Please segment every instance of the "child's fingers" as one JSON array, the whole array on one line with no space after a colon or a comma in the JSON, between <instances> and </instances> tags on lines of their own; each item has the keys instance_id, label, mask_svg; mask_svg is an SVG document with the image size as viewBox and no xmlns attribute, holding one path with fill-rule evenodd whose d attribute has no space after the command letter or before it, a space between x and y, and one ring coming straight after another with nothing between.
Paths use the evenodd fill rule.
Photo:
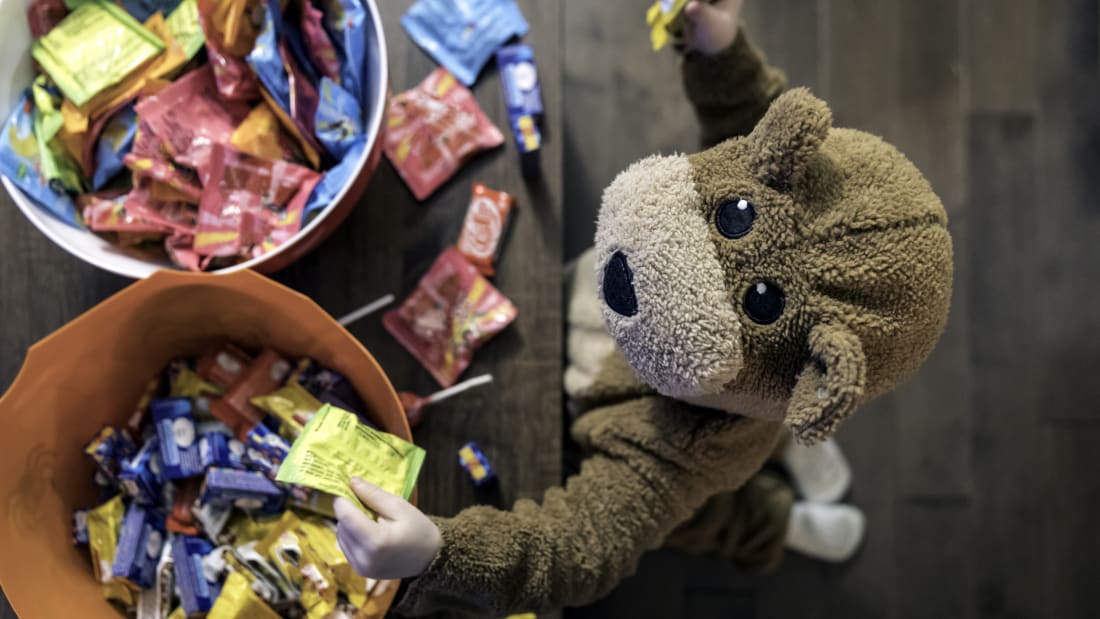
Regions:
<instances>
[{"instance_id":1,"label":"child's fingers","mask_svg":"<svg viewBox=\"0 0 1100 619\"><path fill-rule=\"evenodd\" d=\"M383 518L390 520L399 520L410 508L415 510L407 501L384 490L358 477L353 477L350 484L351 488L360 499L364 505L376 512Z\"/></svg>"},{"instance_id":2,"label":"child's fingers","mask_svg":"<svg viewBox=\"0 0 1100 619\"><path fill-rule=\"evenodd\" d=\"M337 497L334 503L334 512L341 526L346 526L348 532L356 538L365 541L370 539L379 525L374 521L357 506L350 501L342 497Z\"/></svg>"}]
</instances>

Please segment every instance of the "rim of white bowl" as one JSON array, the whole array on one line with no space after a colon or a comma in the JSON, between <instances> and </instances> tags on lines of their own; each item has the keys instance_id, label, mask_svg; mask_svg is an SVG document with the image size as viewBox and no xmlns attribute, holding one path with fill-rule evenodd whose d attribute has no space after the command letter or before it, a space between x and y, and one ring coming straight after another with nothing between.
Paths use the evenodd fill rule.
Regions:
<instances>
[{"instance_id":1,"label":"rim of white bowl","mask_svg":"<svg viewBox=\"0 0 1100 619\"><path fill-rule=\"evenodd\" d=\"M208 272L212 274L225 274L256 267L290 249L299 243L332 214L334 206L343 200L362 172L380 137L381 127L386 111L388 95L388 54L384 31L375 0L362 0L369 13L377 41L378 70L376 84L378 89L374 98L371 115L368 121L365 135L370 136L356 165L354 174L337 193L333 200L309 223L284 243L273 250L258 257L228 267ZM143 279L162 269L180 270L165 259L160 262L125 253L126 257L131 259L127 266L89 254L74 246L51 226L45 224L44 220L59 221L27 197L25 193L6 176L0 176L0 181L14 202L36 229L72 256L103 270L132 279ZM2 0L6 4L15 3L19 0ZM91 230L83 230L84 234L95 235ZM15 67L12 72L18 72L19 68Z\"/></svg>"}]
</instances>

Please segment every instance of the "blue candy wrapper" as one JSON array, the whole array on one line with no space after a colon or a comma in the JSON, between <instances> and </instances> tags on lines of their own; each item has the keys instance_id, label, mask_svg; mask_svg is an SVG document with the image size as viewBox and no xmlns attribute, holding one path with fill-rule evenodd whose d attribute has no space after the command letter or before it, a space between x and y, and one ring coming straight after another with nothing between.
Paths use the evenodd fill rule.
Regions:
<instances>
[{"instance_id":1,"label":"blue candy wrapper","mask_svg":"<svg viewBox=\"0 0 1100 619\"><path fill-rule=\"evenodd\" d=\"M160 558L164 540L163 516L159 517L150 509L135 502L131 504L124 518L118 540L118 544L111 576L125 579L143 589L151 589L155 583L157 565Z\"/></svg>"},{"instance_id":2,"label":"blue candy wrapper","mask_svg":"<svg viewBox=\"0 0 1100 619\"><path fill-rule=\"evenodd\" d=\"M202 467L206 469L211 467L241 469L245 468L243 457L245 453L245 445L231 435L220 432L209 432L204 434L199 443L200 459Z\"/></svg>"},{"instance_id":3,"label":"blue candy wrapper","mask_svg":"<svg viewBox=\"0 0 1100 619\"><path fill-rule=\"evenodd\" d=\"M362 112L358 101L353 95L325 76L321 81L319 89L319 103L315 119L316 136L330 153L336 158L342 160L354 146L357 140L361 141L363 134Z\"/></svg>"},{"instance_id":4,"label":"blue candy wrapper","mask_svg":"<svg viewBox=\"0 0 1100 619\"><path fill-rule=\"evenodd\" d=\"M3 128L3 134L0 138L0 173L7 177L35 203L62 221L77 228L83 228L78 212L72 199L65 191L53 189L41 173L41 165L39 145L33 129L34 123L34 105L29 89L22 96L14 111Z\"/></svg>"},{"instance_id":5,"label":"blue candy wrapper","mask_svg":"<svg viewBox=\"0 0 1100 619\"><path fill-rule=\"evenodd\" d=\"M355 95L361 106L368 100L367 92L366 63L367 12L361 0L320 0L324 11L324 25L332 40L341 64L341 85L347 91Z\"/></svg>"},{"instance_id":6,"label":"blue candy wrapper","mask_svg":"<svg viewBox=\"0 0 1100 619\"><path fill-rule=\"evenodd\" d=\"M122 462L119 477L119 483L125 493L137 502L147 505L159 505L162 501L164 482L159 441L156 437L151 437L133 457Z\"/></svg>"},{"instance_id":7,"label":"blue candy wrapper","mask_svg":"<svg viewBox=\"0 0 1100 619\"><path fill-rule=\"evenodd\" d=\"M170 15L177 7L182 0L118 0L118 2L126 11L138 21L143 23L159 10L165 16Z\"/></svg>"},{"instance_id":8,"label":"blue candy wrapper","mask_svg":"<svg viewBox=\"0 0 1100 619\"><path fill-rule=\"evenodd\" d=\"M279 50L275 18L278 8L277 4L274 12L270 3L265 6L265 15L264 26L257 38L253 49L248 55L246 60L268 93L281 108L289 114L290 106L290 86Z\"/></svg>"},{"instance_id":9,"label":"blue candy wrapper","mask_svg":"<svg viewBox=\"0 0 1100 619\"><path fill-rule=\"evenodd\" d=\"M352 177L355 172L357 163L361 157L366 145L366 139L361 136L353 141L343 156L340 162L326 172L311 194L303 212L303 222L308 223L313 215L328 206L334 201L336 196Z\"/></svg>"},{"instance_id":10,"label":"blue candy wrapper","mask_svg":"<svg viewBox=\"0 0 1100 619\"><path fill-rule=\"evenodd\" d=\"M204 470L202 464L198 433L192 413L192 404L190 398L162 398L151 401L151 412L159 441L163 467L164 477L168 479L178 479L200 475Z\"/></svg>"},{"instance_id":11,"label":"blue candy wrapper","mask_svg":"<svg viewBox=\"0 0 1100 619\"><path fill-rule=\"evenodd\" d=\"M177 536L172 542L172 559L176 585L185 614L189 616L209 611L220 592L220 585L216 582L207 581L202 565L203 558L214 550L213 546L204 539L190 536Z\"/></svg>"},{"instance_id":12,"label":"blue candy wrapper","mask_svg":"<svg viewBox=\"0 0 1100 619\"><path fill-rule=\"evenodd\" d=\"M213 468L207 472L200 495L200 503L221 506L233 506L246 511L259 510L264 513L275 513L283 508L285 496L283 491L261 472Z\"/></svg>"},{"instance_id":13,"label":"blue candy wrapper","mask_svg":"<svg viewBox=\"0 0 1100 619\"><path fill-rule=\"evenodd\" d=\"M540 117L544 112L537 70L534 60L533 50L528 46L523 44L504 46L496 52L496 57L509 116L514 118L525 115Z\"/></svg>"},{"instance_id":14,"label":"blue candy wrapper","mask_svg":"<svg viewBox=\"0 0 1100 619\"><path fill-rule=\"evenodd\" d=\"M74 511L73 516L73 544L76 546L85 546L89 544L89 534L87 521L87 517L89 510L84 509Z\"/></svg>"},{"instance_id":15,"label":"blue candy wrapper","mask_svg":"<svg viewBox=\"0 0 1100 619\"><path fill-rule=\"evenodd\" d=\"M131 151L137 127L137 114L131 104L118 112L108 123L104 128L96 145L96 166L92 181L92 187L94 191L100 190L115 176L125 168L123 158Z\"/></svg>"},{"instance_id":16,"label":"blue candy wrapper","mask_svg":"<svg viewBox=\"0 0 1100 619\"><path fill-rule=\"evenodd\" d=\"M402 25L414 41L468 87L472 85L483 67L496 49L514 36L523 36L528 30L528 24L513 0L419 0L402 16Z\"/></svg>"}]
</instances>

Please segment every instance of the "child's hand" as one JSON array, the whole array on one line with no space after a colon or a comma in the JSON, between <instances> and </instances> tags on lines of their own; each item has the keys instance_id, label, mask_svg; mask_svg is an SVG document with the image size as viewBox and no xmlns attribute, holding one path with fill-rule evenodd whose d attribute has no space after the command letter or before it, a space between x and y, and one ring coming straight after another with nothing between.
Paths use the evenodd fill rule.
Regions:
<instances>
[{"instance_id":1,"label":"child's hand","mask_svg":"<svg viewBox=\"0 0 1100 619\"><path fill-rule=\"evenodd\" d=\"M685 8L686 22L683 42L687 50L694 50L706 55L713 55L726 49L734 42L738 31L743 0L692 0Z\"/></svg>"},{"instance_id":2,"label":"child's hand","mask_svg":"<svg viewBox=\"0 0 1100 619\"><path fill-rule=\"evenodd\" d=\"M434 559L442 543L439 531L435 524L415 507L400 497L391 494L359 478L353 478L350 487L363 503L378 514L378 521L372 520L357 507L344 498L336 498L335 510L339 523L337 535L340 546L352 566L361 576L378 579L391 579L415 576L423 572Z\"/></svg>"}]
</instances>

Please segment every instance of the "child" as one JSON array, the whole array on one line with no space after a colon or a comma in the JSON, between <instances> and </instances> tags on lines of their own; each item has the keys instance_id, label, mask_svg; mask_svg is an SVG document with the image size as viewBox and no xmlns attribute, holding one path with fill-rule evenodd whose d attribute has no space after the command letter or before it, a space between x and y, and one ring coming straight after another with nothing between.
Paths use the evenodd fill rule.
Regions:
<instances>
[{"instance_id":1,"label":"child","mask_svg":"<svg viewBox=\"0 0 1100 619\"><path fill-rule=\"evenodd\" d=\"M774 563L785 541L812 552L841 559L857 545L863 520L851 514L792 507L790 496L770 502L766 477L755 476L790 428L804 443L826 438L856 406L894 386L923 361L944 329L951 283L951 248L942 205L910 162L876 138L848 130L832 130L828 109L804 90L785 93L783 73L768 66L738 28L741 0L688 3L683 71L686 89L702 125L705 143L720 145L694 156L650 157L627 170L605 191L594 251L581 258L569 290L566 391L575 420L571 434L586 454L578 472L537 502L520 499L509 513L486 506L471 507L452 518L429 518L407 502L356 479L351 488L380 516L375 522L344 500L337 503L340 545L359 574L375 578L406 578L393 607L401 614L422 614L445 608L494 615L578 605L598 599L633 571L642 553L666 544L695 551L717 551L763 567ZM837 452L784 452L797 483L810 481L805 456L835 458ZM844 537L843 548L814 546ZM772 531L762 539L752 539L753 532ZM743 551L767 547L755 557Z\"/></svg>"}]
</instances>

